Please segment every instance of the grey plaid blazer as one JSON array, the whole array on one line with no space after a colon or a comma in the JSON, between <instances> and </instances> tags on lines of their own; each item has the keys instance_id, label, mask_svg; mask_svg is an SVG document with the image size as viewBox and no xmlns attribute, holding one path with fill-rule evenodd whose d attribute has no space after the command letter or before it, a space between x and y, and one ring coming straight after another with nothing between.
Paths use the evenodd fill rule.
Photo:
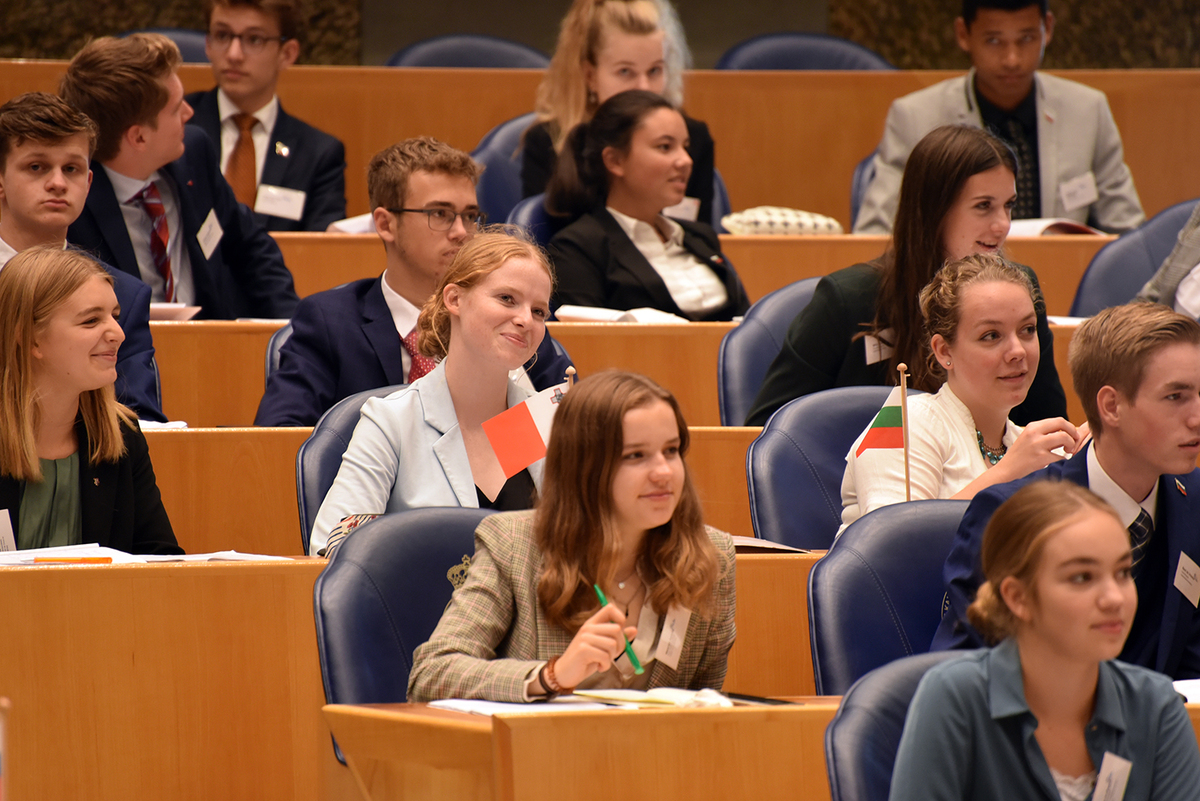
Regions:
<instances>
[{"instance_id":1,"label":"grey plaid blazer","mask_svg":"<svg viewBox=\"0 0 1200 801\"><path fill-rule=\"evenodd\" d=\"M522 702L527 676L551 657L563 654L574 635L545 621L535 593L542 560L533 538L533 511L494 514L481 522L475 533L475 552L466 582L455 592L430 640L416 649L408 690L408 700L416 702L450 698L483 699L504 702ZM692 614L676 670L656 661L652 665L649 687L721 688L725 676L727 655L735 640L735 555L730 535L709 527L707 532L720 553L721 575L714 596L714 615L710 621Z\"/></svg>"},{"instance_id":2,"label":"grey plaid blazer","mask_svg":"<svg viewBox=\"0 0 1200 801\"><path fill-rule=\"evenodd\" d=\"M1176 291L1181 282L1200 262L1200 205L1198 203L1191 216L1180 232L1175 246L1155 275L1150 279L1138 294L1138 299L1152 300L1174 308Z\"/></svg>"}]
</instances>

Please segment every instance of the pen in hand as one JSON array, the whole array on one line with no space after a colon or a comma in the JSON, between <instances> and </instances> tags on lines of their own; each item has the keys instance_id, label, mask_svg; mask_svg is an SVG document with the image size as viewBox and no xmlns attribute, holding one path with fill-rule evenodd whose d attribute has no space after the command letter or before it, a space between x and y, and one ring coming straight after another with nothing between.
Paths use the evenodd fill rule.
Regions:
<instances>
[{"instance_id":1,"label":"pen in hand","mask_svg":"<svg viewBox=\"0 0 1200 801\"><path fill-rule=\"evenodd\" d=\"M621 636L624 643L625 652L634 668L635 675L643 675L644 669L635 654L627 638L622 630ZM601 604L605 606L608 602L602 590L598 584L593 584L594 588Z\"/></svg>"}]
</instances>

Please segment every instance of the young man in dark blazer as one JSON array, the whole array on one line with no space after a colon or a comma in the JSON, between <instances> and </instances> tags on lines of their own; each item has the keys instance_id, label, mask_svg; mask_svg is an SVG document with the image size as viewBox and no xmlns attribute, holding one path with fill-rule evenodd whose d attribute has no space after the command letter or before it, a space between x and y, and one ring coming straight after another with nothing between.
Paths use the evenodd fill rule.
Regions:
<instances>
[{"instance_id":1,"label":"young man in dark blazer","mask_svg":"<svg viewBox=\"0 0 1200 801\"><path fill-rule=\"evenodd\" d=\"M363 390L412 382L413 359L402 340L413 331L421 307L435 289L460 248L475 232L475 220L481 219L475 188L481 169L467 154L429 137L401 141L373 156L368 171L368 187L374 222L386 254L386 269L381 277L360 280L304 298L292 319L293 333L281 349L279 368L271 375L254 423L263 426L310 426L337 401ZM548 331L532 362L525 366L529 381L538 391L562 382L570 359L558 353Z\"/></svg>"},{"instance_id":2,"label":"young man in dark blazer","mask_svg":"<svg viewBox=\"0 0 1200 801\"><path fill-rule=\"evenodd\" d=\"M1069 459L1030 474L1024 479L988 488L976 495L965 514L942 572L947 589L942 619L930 649L973 648L986 644L967 620L966 611L983 579L980 557L984 529L996 508L1026 483L1041 479L1069 481L1083 485L1111 504L1129 529L1134 552L1133 579L1137 587L1138 609L1119 659L1182 679L1200 677L1200 612L1196 606L1195 560L1200 559L1200 472L1195 465L1200 452L1200 323L1159 304L1139 302L1107 309L1084 322L1073 336L1069 357L1072 376L1093 436L1092 442Z\"/></svg>"},{"instance_id":3,"label":"young man in dark blazer","mask_svg":"<svg viewBox=\"0 0 1200 801\"><path fill-rule=\"evenodd\" d=\"M150 285L154 300L200 305L202 318L289 317L299 300L277 244L246 208L239 204L219 169L217 154L204 132L184 125L191 115L177 71L182 59L174 43L159 34L136 34L120 39L105 37L90 42L72 60L59 88L62 98L96 122L99 134L92 164L93 182L83 213L69 229L68 239L115 267L141 279Z\"/></svg>"},{"instance_id":4,"label":"young man in dark blazer","mask_svg":"<svg viewBox=\"0 0 1200 801\"><path fill-rule=\"evenodd\" d=\"M275 92L280 73L295 62L299 54L302 20L295 0L209 0L206 4L208 21L207 53L218 86L209 91L189 94L186 99L196 112L188 123L202 129L218 147L222 171L233 188L238 199L254 211L256 219L270 231L325 231L329 224L345 217L345 148L339 140L286 113Z\"/></svg>"}]
</instances>

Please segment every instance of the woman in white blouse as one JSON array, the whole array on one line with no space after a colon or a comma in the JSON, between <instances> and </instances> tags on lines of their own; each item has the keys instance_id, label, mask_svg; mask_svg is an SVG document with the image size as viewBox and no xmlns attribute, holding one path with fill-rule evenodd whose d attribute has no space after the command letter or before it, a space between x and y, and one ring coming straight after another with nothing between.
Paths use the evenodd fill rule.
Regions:
<instances>
[{"instance_id":1,"label":"woman in white blouse","mask_svg":"<svg viewBox=\"0 0 1200 801\"><path fill-rule=\"evenodd\" d=\"M688 130L682 114L667 100L652 92L634 89L613 96L600 105L592 119L576 126L568 137L547 190L546 207L552 213L574 221L552 238L548 250L559 280L552 307L568 304L625 310L650 306L691 320L720 321L745 313L750 302L735 270L721 253L717 235L707 223L689 221L676 206L683 201L693 162L687 151Z\"/></svg>"},{"instance_id":2,"label":"woman in white blouse","mask_svg":"<svg viewBox=\"0 0 1200 801\"><path fill-rule=\"evenodd\" d=\"M929 344L926 353L932 372L945 376L945 382L937 393L908 398L910 499L970 499L985 487L1018 479L1074 452L1085 435L1062 417L1036 421L1023 429L1007 418L1011 410L1024 400L1038 368L1040 354L1034 305L1040 301L1026 272L995 254L974 254L943 267L922 291L919 299ZM863 447L868 427L849 450L842 486L842 530L865 513L906 499L903 449Z\"/></svg>"}]
</instances>

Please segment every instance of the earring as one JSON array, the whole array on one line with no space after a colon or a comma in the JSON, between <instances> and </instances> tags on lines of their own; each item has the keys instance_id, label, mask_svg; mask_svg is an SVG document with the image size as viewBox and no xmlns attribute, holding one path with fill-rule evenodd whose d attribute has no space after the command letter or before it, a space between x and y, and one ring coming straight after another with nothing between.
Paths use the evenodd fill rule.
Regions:
<instances>
[{"instance_id":1,"label":"earring","mask_svg":"<svg viewBox=\"0 0 1200 801\"><path fill-rule=\"evenodd\" d=\"M952 361L948 360L945 362L945 366L948 368L951 366L951 362Z\"/></svg>"},{"instance_id":2,"label":"earring","mask_svg":"<svg viewBox=\"0 0 1200 801\"><path fill-rule=\"evenodd\" d=\"M598 105L598 96L595 91L589 89L586 96L586 101L589 106L594 106Z\"/></svg>"}]
</instances>

